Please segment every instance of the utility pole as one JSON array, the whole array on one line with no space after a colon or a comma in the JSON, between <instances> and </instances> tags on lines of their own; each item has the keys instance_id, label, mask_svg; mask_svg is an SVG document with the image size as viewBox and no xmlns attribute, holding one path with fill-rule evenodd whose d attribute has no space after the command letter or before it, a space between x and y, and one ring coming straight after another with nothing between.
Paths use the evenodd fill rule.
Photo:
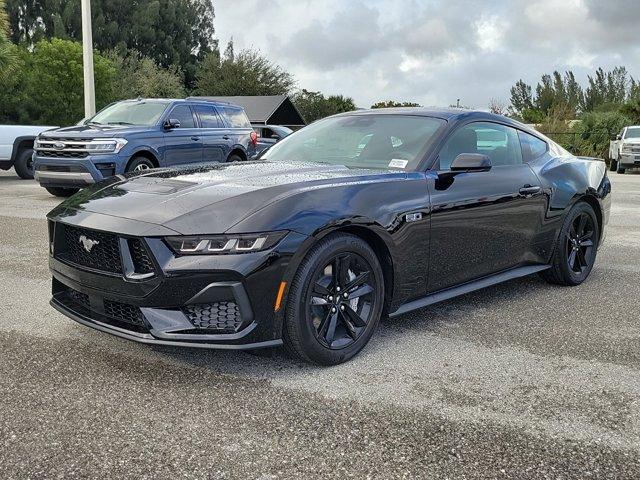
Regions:
<instances>
[{"instance_id":1,"label":"utility pole","mask_svg":"<svg viewBox=\"0 0 640 480\"><path fill-rule=\"evenodd\" d=\"M83 47L83 65L84 87L84 96L85 118L92 117L96 112L95 101L94 72L93 61L92 29L90 0L81 0L82 35Z\"/></svg>"}]
</instances>

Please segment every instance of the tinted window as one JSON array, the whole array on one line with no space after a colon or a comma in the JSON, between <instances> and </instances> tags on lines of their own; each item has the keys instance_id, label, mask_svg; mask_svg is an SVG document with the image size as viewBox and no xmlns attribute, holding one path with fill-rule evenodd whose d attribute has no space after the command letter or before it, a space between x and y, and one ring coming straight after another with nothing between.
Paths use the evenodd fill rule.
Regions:
<instances>
[{"instance_id":1,"label":"tinted window","mask_svg":"<svg viewBox=\"0 0 640 480\"><path fill-rule=\"evenodd\" d=\"M545 154L547 150L547 143L532 135L520 131L518 132L520 139L524 161L527 162L534 160Z\"/></svg>"},{"instance_id":2,"label":"tinted window","mask_svg":"<svg viewBox=\"0 0 640 480\"><path fill-rule=\"evenodd\" d=\"M235 128L252 128L249 120L243 109L227 106L223 106L219 107L223 113L227 118L231 126Z\"/></svg>"},{"instance_id":3,"label":"tinted window","mask_svg":"<svg viewBox=\"0 0 640 480\"><path fill-rule=\"evenodd\" d=\"M329 118L316 122L288 136L269 150L263 158L271 161L324 163L359 168L412 170L417 166L427 145L442 126L444 121L436 118L405 115L377 114L368 114Z\"/></svg>"},{"instance_id":4,"label":"tinted window","mask_svg":"<svg viewBox=\"0 0 640 480\"><path fill-rule=\"evenodd\" d=\"M214 107L209 105L196 105L195 108L197 114L200 120L201 126L203 128L219 128L223 126L220 125L219 118Z\"/></svg>"},{"instance_id":5,"label":"tinted window","mask_svg":"<svg viewBox=\"0 0 640 480\"><path fill-rule=\"evenodd\" d=\"M180 128L195 128L195 123L191 109L188 105L178 105L173 109L169 115L169 118L173 119L177 119L180 123Z\"/></svg>"},{"instance_id":6,"label":"tinted window","mask_svg":"<svg viewBox=\"0 0 640 480\"><path fill-rule=\"evenodd\" d=\"M485 122L478 122L465 125L454 132L440 152L439 158L440 169L447 170L458 155L464 153L474 153L487 155L490 159L493 166L516 165L522 163L522 155L519 138L515 129L503 125Z\"/></svg>"}]
</instances>

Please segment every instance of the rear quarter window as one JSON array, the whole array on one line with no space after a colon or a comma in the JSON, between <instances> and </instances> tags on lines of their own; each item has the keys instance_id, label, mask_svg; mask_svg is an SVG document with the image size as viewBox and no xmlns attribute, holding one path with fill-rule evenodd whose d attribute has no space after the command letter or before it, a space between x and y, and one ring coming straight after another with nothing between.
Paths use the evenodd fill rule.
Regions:
<instances>
[{"instance_id":1,"label":"rear quarter window","mask_svg":"<svg viewBox=\"0 0 640 480\"><path fill-rule=\"evenodd\" d=\"M532 135L519 131L518 132L522 149L523 161L528 162L535 160L545 154L548 150L548 146L546 142Z\"/></svg>"},{"instance_id":2,"label":"rear quarter window","mask_svg":"<svg viewBox=\"0 0 640 480\"><path fill-rule=\"evenodd\" d=\"M218 108L227 119L230 125L235 128L251 128L251 124L244 110L239 108L226 106L218 107Z\"/></svg>"}]
</instances>

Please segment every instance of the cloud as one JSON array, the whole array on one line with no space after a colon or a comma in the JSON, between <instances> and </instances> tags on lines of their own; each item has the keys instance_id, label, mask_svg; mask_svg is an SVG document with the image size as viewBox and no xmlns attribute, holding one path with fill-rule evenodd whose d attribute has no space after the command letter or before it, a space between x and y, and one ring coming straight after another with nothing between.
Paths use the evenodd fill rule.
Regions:
<instances>
[{"instance_id":1,"label":"cloud","mask_svg":"<svg viewBox=\"0 0 640 480\"><path fill-rule=\"evenodd\" d=\"M462 103L485 109L492 96L507 102L510 87L519 79L535 84L543 73L573 69L580 80L598 66L609 68L624 63L634 76L640 76L636 66L640 64L640 35L636 26L640 23L640 2L633 0L607 2L600 0L378 0L361 1L339 0L273 0L267 4L259 0L216 1L216 30L223 43L232 36L237 47L257 47L272 60L293 73L301 88L352 96L360 106L366 107L380 100L415 101L425 105L448 105L460 97Z\"/></svg>"}]
</instances>

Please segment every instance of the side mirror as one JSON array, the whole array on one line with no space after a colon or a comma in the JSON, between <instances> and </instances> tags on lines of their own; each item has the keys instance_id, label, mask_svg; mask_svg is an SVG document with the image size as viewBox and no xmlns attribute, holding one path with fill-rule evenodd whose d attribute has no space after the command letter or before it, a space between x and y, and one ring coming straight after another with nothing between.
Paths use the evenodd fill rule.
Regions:
<instances>
[{"instance_id":1,"label":"side mirror","mask_svg":"<svg viewBox=\"0 0 640 480\"><path fill-rule=\"evenodd\" d=\"M622 138L623 137L619 134L617 135L616 135L615 139L617 140L621 140Z\"/></svg>"},{"instance_id":2,"label":"side mirror","mask_svg":"<svg viewBox=\"0 0 640 480\"><path fill-rule=\"evenodd\" d=\"M181 124L179 120L174 118L171 118L166 120L164 124L164 128L168 130L179 128Z\"/></svg>"},{"instance_id":3,"label":"side mirror","mask_svg":"<svg viewBox=\"0 0 640 480\"><path fill-rule=\"evenodd\" d=\"M486 171L490 170L492 166L490 158L486 155L482 154L462 153L457 156L453 161L450 167L451 171Z\"/></svg>"}]
</instances>

